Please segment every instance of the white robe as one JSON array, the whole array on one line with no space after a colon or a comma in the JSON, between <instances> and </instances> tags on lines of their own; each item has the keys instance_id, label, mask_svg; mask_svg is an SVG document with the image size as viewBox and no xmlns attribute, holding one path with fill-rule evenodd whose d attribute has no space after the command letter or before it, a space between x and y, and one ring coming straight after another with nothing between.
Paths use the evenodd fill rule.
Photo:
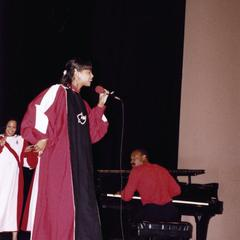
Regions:
<instances>
[{"instance_id":1,"label":"white robe","mask_svg":"<svg viewBox=\"0 0 240 240\"><path fill-rule=\"evenodd\" d=\"M5 145L0 154L0 232L9 231L18 231L17 214L18 193L19 177L19 166L17 160L14 156ZM23 149L24 144L24 140L21 136L15 135L16 136L6 137L6 141L17 154L19 159Z\"/></svg>"}]
</instances>

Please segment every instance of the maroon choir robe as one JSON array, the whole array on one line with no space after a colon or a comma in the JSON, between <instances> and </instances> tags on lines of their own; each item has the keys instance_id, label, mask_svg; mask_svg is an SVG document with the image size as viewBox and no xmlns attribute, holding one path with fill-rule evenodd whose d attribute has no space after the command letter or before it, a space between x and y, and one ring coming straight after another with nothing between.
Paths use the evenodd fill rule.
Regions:
<instances>
[{"instance_id":1,"label":"maroon choir robe","mask_svg":"<svg viewBox=\"0 0 240 240\"><path fill-rule=\"evenodd\" d=\"M28 212L33 215L33 221L31 238L34 240L54 240L58 239L67 240L75 240L75 221L76 211L75 211L73 182L71 164L71 148L69 138L69 127L70 125L68 115L68 99L67 90L63 85L56 84L47 89L42 92L30 103L22 121L21 128L21 133L24 138L31 143L34 144L41 139L48 139L47 145L38 162L39 174L37 186L38 189L36 201L35 212ZM108 123L103 113L105 108L101 108L97 106L91 109L85 100L84 103L87 113L87 118L90 138L92 143L99 141L106 133L108 128ZM77 116L80 122L85 120L81 113ZM98 239L90 236L82 239L96 240ZM88 226L91 232L92 226Z\"/></svg>"}]
</instances>

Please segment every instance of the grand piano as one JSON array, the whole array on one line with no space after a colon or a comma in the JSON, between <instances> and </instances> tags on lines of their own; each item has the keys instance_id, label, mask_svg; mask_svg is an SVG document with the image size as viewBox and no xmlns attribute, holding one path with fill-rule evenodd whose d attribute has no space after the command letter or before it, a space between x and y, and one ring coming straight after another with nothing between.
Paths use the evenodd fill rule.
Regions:
<instances>
[{"instance_id":1,"label":"grand piano","mask_svg":"<svg viewBox=\"0 0 240 240\"><path fill-rule=\"evenodd\" d=\"M218 200L218 183L197 184L192 182L192 177L205 173L205 170L197 169L178 169L176 170L169 170L169 171L179 183L182 191L181 195L173 199L173 203L177 206L181 214L181 215L194 216L196 224L196 240L206 240L207 238L208 225L211 218L217 214L223 214L223 202ZM128 178L129 170L97 170L96 177L96 187L103 229L107 229L106 233L109 229L108 225L111 221L111 227L110 229L123 235L123 228L127 229L131 221L132 214L141 206L140 197L136 195L131 202L123 202L115 193L124 187ZM177 176L187 176L187 182L179 182ZM117 215L119 222L115 224L116 229L114 229L114 222ZM126 240L129 238L126 235ZM108 237L104 238L108 240Z\"/></svg>"}]
</instances>

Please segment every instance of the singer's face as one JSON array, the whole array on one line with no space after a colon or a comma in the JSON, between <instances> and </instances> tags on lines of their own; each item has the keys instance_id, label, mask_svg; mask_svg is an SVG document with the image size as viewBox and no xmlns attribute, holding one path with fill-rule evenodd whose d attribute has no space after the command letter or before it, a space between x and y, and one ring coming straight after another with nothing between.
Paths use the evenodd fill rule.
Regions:
<instances>
[{"instance_id":1,"label":"singer's face","mask_svg":"<svg viewBox=\"0 0 240 240\"><path fill-rule=\"evenodd\" d=\"M91 84L92 80L94 76L91 70L89 69L85 69L81 71L78 71L78 78L82 87L83 86L89 87Z\"/></svg>"},{"instance_id":2,"label":"singer's face","mask_svg":"<svg viewBox=\"0 0 240 240\"><path fill-rule=\"evenodd\" d=\"M144 163L144 158L145 154L144 156L141 152L137 151L133 151L131 155L131 160L130 162L133 168L141 165Z\"/></svg>"}]
</instances>

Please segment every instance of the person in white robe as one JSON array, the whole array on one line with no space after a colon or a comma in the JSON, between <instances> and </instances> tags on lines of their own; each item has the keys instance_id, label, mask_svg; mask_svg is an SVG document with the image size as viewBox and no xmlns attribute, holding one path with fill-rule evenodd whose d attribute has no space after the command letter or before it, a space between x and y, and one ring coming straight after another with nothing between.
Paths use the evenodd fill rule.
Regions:
<instances>
[{"instance_id":1,"label":"person in white robe","mask_svg":"<svg viewBox=\"0 0 240 240\"><path fill-rule=\"evenodd\" d=\"M22 170L25 155L25 151L29 151L30 146L27 146L28 144L21 136L16 134L17 126L17 120L9 120L6 125L5 132L2 134L0 134L0 207L0 232L12 232L12 239L17 240L17 235L19 228L20 221L22 212L23 198L23 168Z\"/></svg>"}]
</instances>

